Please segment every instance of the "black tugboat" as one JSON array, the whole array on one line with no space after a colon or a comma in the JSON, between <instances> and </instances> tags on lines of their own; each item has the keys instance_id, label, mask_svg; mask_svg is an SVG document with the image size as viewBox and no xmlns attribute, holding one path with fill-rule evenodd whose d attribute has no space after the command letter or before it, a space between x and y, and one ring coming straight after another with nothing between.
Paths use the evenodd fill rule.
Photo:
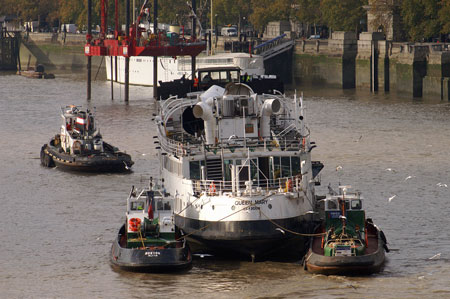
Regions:
<instances>
[{"instance_id":1,"label":"black tugboat","mask_svg":"<svg viewBox=\"0 0 450 299\"><path fill-rule=\"evenodd\" d=\"M145 189L138 193L133 186L127 201L126 223L120 228L118 235L112 245L111 249L110 258L112 265L128 271L149 272L172 271L186 269L190 267L192 262L192 257L190 249L188 245L175 226L173 216L173 198L163 192L152 186L152 181L150 181L150 187Z\"/></svg>"},{"instance_id":2,"label":"black tugboat","mask_svg":"<svg viewBox=\"0 0 450 299\"><path fill-rule=\"evenodd\" d=\"M40 156L42 166L50 167L58 166L57 167L68 170L90 172L124 172L129 170L134 163L131 159L130 155L120 151L115 147L103 141L99 130L96 125L93 112L86 110L82 110L81 107L73 106L68 106L62 109L62 121L61 132L51 139L49 143L42 146Z\"/></svg>"},{"instance_id":3,"label":"black tugboat","mask_svg":"<svg viewBox=\"0 0 450 299\"><path fill-rule=\"evenodd\" d=\"M322 225L316 229L315 235L312 239L310 248L304 259L304 266L307 271L317 274L334 275L348 275L371 274L381 271L385 258L385 251L389 251L386 244L387 242L383 232L374 224L370 218L365 219L365 212L362 208L362 199L358 192L352 193L346 190L350 187L342 186L338 195L328 194L325 200L325 219Z\"/></svg>"}]
</instances>

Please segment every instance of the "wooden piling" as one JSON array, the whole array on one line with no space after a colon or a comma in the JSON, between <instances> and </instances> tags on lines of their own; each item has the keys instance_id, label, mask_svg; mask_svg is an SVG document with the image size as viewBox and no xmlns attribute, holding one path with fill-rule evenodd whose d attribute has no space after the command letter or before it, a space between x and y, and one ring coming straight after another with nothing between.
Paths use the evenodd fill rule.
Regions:
<instances>
[{"instance_id":1,"label":"wooden piling","mask_svg":"<svg viewBox=\"0 0 450 299\"><path fill-rule=\"evenodd\" d=\"M91 64L92 66L91 60L91 56L87 56L87 100L91 100ZM88 7L87 26L88 27L87 34L87 43L90 43L92 34L91 26L92 26L91 20L92 8L92 0L88 0Z\"/></svg>"},{"instance_id":2,"label":"wooden piling","mask_svg":"<svg viewBox=\"0 0 450 299\"><path fill-rule=\"evenodd\" d=\"M111 81L111 100L114 100L114 88L113 71L113 58L114 57L110 56L110 65L111 75L110 73Z\"/></svg>"},{"instance_id":3,"label":"wooden piling","mask_svg":"<svg viewBox=\"0 0 450 299\"><path fill-rule=\"evenodd\" d=\"M196 0L192 0L193 19L192 20L192 37L195 41L196 37ZM191 56L191 65L192 79L193 81L195 77L196 63L196 58L195 56Z\"/></svg>"},{"instance_id":4,"label":"wooden piling","mask_svg":"<svg viewBox=\"0 0 450 299\"><path fill-rule=\"evenodd\" d=\"M159 99L158 98L157 88L158 80L157 63L158 58L157 56L153 56L153 95L155 100ZM157 7L157 0L154 0L154 7L153 22L154 28L153 32L157 37L158 35L158 30L157 32L158 25L157 18L158 14Z\"/></svg>"},{"instance_id":5,"label":"wooden piling","mask_svg":"<svg viewBox=\"0 0 450 299\"><path fill-rule=\"evenodd\" d=\"M124 99L125 97L125 102L128 102L129 100L129 57L125 57L125 94ZM126 32L127 40L129 40L130 36L130 0L126 0Z\"/></svg>"}]
</instances>

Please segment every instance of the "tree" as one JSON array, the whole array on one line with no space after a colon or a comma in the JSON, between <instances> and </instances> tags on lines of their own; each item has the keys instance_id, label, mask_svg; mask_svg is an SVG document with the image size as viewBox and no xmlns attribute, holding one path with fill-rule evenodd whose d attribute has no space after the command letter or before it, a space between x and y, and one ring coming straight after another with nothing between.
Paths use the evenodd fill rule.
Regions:
<instances>
[{"instance_id":1,"label":"tree","mask_svg":"<svg viewBox=\"0 0 450 299\"><path fill-rule=\"evenodd\" d=\"M366 1L360 0L322 0L320 6L322 14L322 19L326 25L336 31L354 31L358 28L361 19L365 18L365 10L362 8Z\"/></svg>"},{"instance_id":2,"label":"tree","mask_svg":"<svg viewBox=\"0 0 450 299\"><path fill-rule=\"evenodd\" d=\"M441 29L441 33L444 34L449 34L450 32L450 0L442 0L440 3L441 8L438 13L439 19L440 22L442 27Z\"/></svg>"},{"instance_id":3,"label":"tree","mask_svg":"<svg viewBox=\"0 0 450 299\"><path fill-rule=\"evenodd\" d=\"M321 21L320 0L297 0L296 3L295 8L296 6L295 18L299 21L305 23L320 23Z\"/></svg>"},{"instance_id":4,"label":"tree","mask_svg":"<svg viewBox=\"0 0 450 299\"><path fill-rule=\"evenodd\" d=\"M408 1L402 1L401 12L406 33L407 33L411 41L424 41L438 35L441 30L441 25L438 16L438 11L440 10L441 4L435 0L410 0Z\"/></svg>"},{"instance_id":5,"label":"tree","mask_svg":"<svg viewBox=\"0 0 450 299\"><path fill-rule=\"evenodd\" d=\"M214 0L213 7L213 12L216 16L217 13L217 23L223 25L227 25L232 24L236 25L245 17L247 21L252 11L251 7L252 3L247 0Z\"/></svg>"},{"instance_id":6,"label":"tree","mask_svg":"<svg viewBox=\"0 0 450 299\"><path fill-rule=\"evenodd\" d=\"M267 24L272 21L289 20L293 15L294 9L293 11L294 0L252 0L251 4L253 8L253 12L250 16L249 19L256 28L262 32Z\"/></svg>"}]
</instances>

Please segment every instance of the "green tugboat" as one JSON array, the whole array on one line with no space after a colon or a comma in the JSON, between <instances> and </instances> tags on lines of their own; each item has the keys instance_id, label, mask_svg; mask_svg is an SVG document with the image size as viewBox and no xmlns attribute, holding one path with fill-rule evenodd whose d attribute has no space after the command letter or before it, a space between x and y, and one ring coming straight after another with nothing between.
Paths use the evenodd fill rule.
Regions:
<instances>
[{"instance_id":1,"label":"green tugboat","mask_svg":"<svg viewBox=\"0 0 450 299\"><path fill-rule=\"evenodd\" d=\"M173 216L173 209L174 199L163 191L164 187L154 186L151 178L149 187L139 192L133 187L127 199L127 211L125 224L122 225L115 240L112 244L110 258L112 264L124 270L144 272L154 272L180 270L190 268L192 261L192 257L190 249L185 239L181 236L180 232L175 226Z\"/></svg>"},{"instance_id":2,"label":"green tugboat","mask_svg":"<svg viewBox=\"0 0 450 299\"><path fill-rule=\"evenodd\" d=\"M349 192L349 186L341 186L338 194L332 193L327 195L325 199L325 218L322 224L316 229L315 234L311 241L311 246L304 260L304 266L306 270L312 273L330 275L350 275L369 274L379 272L382 268L385 258L385 251L389 251L386 244L387 242L383 232L374 224L370 218L365 218L365 212L362 207L363 200L359 192Z\"/></svg>"}]
</instances>

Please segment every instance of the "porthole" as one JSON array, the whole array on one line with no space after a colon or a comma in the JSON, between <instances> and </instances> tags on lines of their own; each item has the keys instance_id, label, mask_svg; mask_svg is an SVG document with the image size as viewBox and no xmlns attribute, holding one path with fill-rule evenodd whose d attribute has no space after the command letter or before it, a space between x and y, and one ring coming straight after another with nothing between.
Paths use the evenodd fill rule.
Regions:
<instances>
[{"instance_id":1,"label":"porthole","mask_svg":"<svg viewBox=\"0 0 450 299\"><path fill-rule=\"evenodd\" d=\"M272 209L272 205L270 204L268 204L268 208L271 209Z\"/></svg>"}]
</instances>

